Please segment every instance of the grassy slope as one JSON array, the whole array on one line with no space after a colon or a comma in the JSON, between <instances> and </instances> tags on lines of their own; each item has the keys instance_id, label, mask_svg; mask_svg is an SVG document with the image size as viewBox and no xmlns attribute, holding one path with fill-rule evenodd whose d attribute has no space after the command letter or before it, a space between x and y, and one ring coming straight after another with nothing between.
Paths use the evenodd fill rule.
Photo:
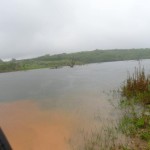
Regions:
<instances>
[{"instance_id":1,"label":"grassy slope","mask_svg":"<svg viewBox=\"0 0 150 150\"><path fill-rule=\"evenodd\" d=\"M0 63L0 72L7 72L11 71L24 70L42 68L55 68L63 66L70 66L76 64L78 65L83 64L91 63L106 62L114 61L129 60L148 59L150 59L150 49L126 49L118 50L120 49L116 50L99 50L89 51L79 52L67 54L63 53L64 54L60 54L49 56L51 55L45 55L37 58L22 60L6 62L5 63L3 62Z\"/></svg>"},{"instance_id":2,"label":"grassy slope","mask_svg":"<svg viewBox=\"0 0 150 150\"><path fill-rule=\"evenodd\" d=\"M49 56L48 55L37 58L36 59L36 60L49 61L65 60L69 60L69 59L73 58L77 61L84 63L88 63L103 62L111 61L128 60L142 59L146 59L150 58L150 49L129 49L131 50L125 49L127 50L101 50L87 51L74 53L68 54L61 54Z\"/></svg>"}]
</instances>

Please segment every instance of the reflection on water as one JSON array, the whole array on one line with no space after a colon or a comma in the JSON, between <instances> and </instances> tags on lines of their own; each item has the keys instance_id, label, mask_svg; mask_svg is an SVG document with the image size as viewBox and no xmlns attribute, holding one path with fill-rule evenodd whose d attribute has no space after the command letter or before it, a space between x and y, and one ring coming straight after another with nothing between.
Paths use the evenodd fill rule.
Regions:
<instances>
[{"instance_id":1,"label":"reflection on water","mask_svg":"<svg viewBox=\"0 0 150 150\"><path fill-rule=\"evenodd\" d=\"M65 150L69 149L67 143L70 138L77 135L77 130L84 128L89 129L93 126L103 123L108 120L112 120L116 118L116 114L113 108L108 101L108 95L105 95L103 91L107 91L119 88L120 84L125 80L128 71L133 70L133 68L139 64L135 61L127 61L123 62L117 62L96 64L81 66L77 66L74 68L64 68L53 70L47 69L35 70L24 72L4 73L0 75L0 125L4 130L12 146L16 150L35 150L40 149L47 150L51 149L58 150ZM145 66L146 71L149 72L149 60L146 60L141 63Z\"/></svg>"}]
</instances>

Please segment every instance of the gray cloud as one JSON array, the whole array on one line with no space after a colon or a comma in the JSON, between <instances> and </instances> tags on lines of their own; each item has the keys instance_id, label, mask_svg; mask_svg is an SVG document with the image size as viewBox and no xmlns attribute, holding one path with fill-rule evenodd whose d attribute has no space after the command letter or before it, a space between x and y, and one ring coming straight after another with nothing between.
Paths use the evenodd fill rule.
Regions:
<instances>
[{"instance_id":1,"label":"gray cloud","mask_svg":"<svg viewBox=\"0 0 150 150\"><path fill-rule=\"evenodd\" d=\"M51 54L63 52L71 52L83 50L101 49L122 48L141 48L150 47L149 39L150 37L150 28L149 30L150 22L150 9L149 11L150 1L148 0L10 0L0 0L0 58L18 58L36 56L48 53Z\"/></svg>"}]
</instances>

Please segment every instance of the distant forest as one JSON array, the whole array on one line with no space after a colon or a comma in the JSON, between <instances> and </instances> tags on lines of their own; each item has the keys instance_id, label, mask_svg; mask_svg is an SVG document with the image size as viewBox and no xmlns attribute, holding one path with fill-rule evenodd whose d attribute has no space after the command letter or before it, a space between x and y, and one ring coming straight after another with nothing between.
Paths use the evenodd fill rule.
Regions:
<instances>
[{"instance_id":1,"label":"distant forest","mask_svg":"<svg viewBox=\"0 0 150 150\"><path fill-rule=\"evenodd\" d=\"M133 60L150 59L150 48L145 48L147 49L124 49L104 50L99 50L87 51L72 53L67 54L65 53L53 55L46 54L46 55L40 57L29 59L18 60L12 59L11 61L5 62L1 60L0 61L0 72L9 72L13 71L26 70L42 68L57 68L65 66L69 66L72 67L75 65L80 65L92 63L108 62L115 61Z\"/></svg>"}]
</instances>

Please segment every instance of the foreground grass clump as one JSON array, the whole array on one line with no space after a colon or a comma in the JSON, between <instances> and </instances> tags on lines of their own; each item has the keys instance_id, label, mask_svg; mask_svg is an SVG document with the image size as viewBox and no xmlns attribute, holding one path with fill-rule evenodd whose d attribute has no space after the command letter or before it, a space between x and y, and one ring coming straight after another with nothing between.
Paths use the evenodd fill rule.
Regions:
<instances>
[{"instance_id":1,"label":"foreground grass clump","mask_svg":"<svg viewBox=\"0 0 150 150\"><path fill-rule=\"evenodd\" d=\"M121 90L122 97L123 96L129 100L132 100L130 99L134 98L134 100L140 100L138 101L144 104L150 104L150 80L149 76L147 76L146 77L145 72L143 67L142 70L140 65L139 68L135 68L135 70L132 76L129 75L126 81L122 87Z\"/></svg>"},{"instance_id":2,"label":"foreground grass clump","mask_svg":"<svg viewBox=\"0 0 150 150\"><path fill-rule=\"evenodd\" d=\"M131 137L134 141L135 139L137 140L141 142L139 143L144 145L143 149L150 150L150 79L148 75L146 77L145 73L144 68L141 69L140 65L139 68L135 68L135 70L132 76L128 76L128 77L124 84L121 88L121 99L120 104L122 112L123 110L123 115L119 124L119 127L123 133Z\"/></svg>"}]
</instances>

